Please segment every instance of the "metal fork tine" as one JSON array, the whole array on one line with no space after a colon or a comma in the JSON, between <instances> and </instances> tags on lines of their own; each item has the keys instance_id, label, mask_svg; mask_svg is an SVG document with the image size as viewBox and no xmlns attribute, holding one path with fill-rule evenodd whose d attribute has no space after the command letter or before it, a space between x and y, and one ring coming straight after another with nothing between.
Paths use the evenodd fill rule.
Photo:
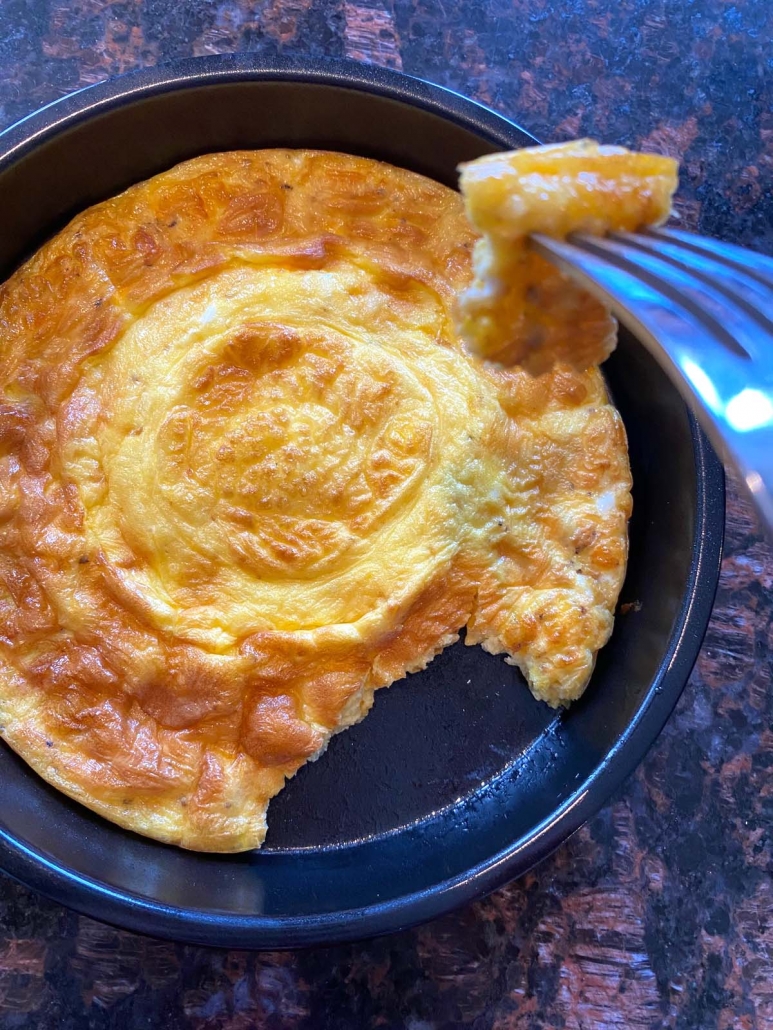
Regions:
<instances>
[{"instance_id":1,"label":"metal fork tine","mask_svg":"<svg viewBox=\"0 0 773 1030\"><path fill-rule=\"evenodd\" d=\"M739 346L748 355L760 355L768 329L755 313L750 313L748 304L729 288L719 290L713 280L697 276L691 268L664 260L658 252L640 249L628 243L627 236L621 235L615 238L599 237L572 237L573 242L587 250L609 256L612 261L648 281L659 293L675 297L682 306L692 308L699 318L711 318L711 324L706 323L713 335L730 349L737 350Z\"/></svg>"},{"instance_id":2,"label":"metal fork tine","mask_svg":"<svg viewBox=\"0 0 773 1030\"><path fill-rule=\"evenodd\" d=\"M580 236L561 241L535 234L529 238L535 250L570 275L609 306L622 323L631 329L658 361L697 414L715 445L738 469L768 527L773 531L773 361L765 367L733 339L740 324L742 339L748 342L750 325L761 336L765 335L740 307L687 272L644 251L622 245L618 241Z\"/></svg>"},{"instance_id":3,"label":"metal fork tine","mask_svg":"<svg viewBox=\"0 0 773 1030\"><path fill-rule=\"evenodd\" d=\"M678 229L661 227L656 229L648 229L647 234L659 239L675 241L698 253L709 254L719 260L743 270L769 287L773 288L773 258L746 250L738 246L707 237L703 237Z\"/></svg>"},{"instance_id":4,"label":"metal fork tine","mask_svg":"<svg viewBox=\"0 0 773 1030\"><path fill-rule=\"evenodd\" d=\"M636 266L624 267L604 254L591 249L589 237L573 237L571 241L561 241L535 234L530 237L533 247L545 257L573 276L611 308L614 314L637 335L643 335L668 362L674 363L684 372L685 361L689 372L709 346L716 351L716 334L725 335L723 328L712 316L691 305L687 307L678 292L667 288L665 293L650 281L642 279ZM730 349L721 347L725 367L724 383L733 378L733 388L742 388L747 380L749 355L737 345ZM713 396L704 399L711 409L715 406Z\"/></svg>"},{"instance_id":5,"label":"metal fork tine","mask_svg":"<svg viewBox=\"0 0 773 1030\"><path fill-rule=\"evenodd\" d=\"M752 276L744 269L709 251L685 245L681 239L673 236L662 236L653 232L624 234L610 233L610 238L656 255L691 273L723 293L732 301L744 307L747 315L757 320L765 331L773 335L773 287L767 285L758 277Z\"/></svg>"}]
</instances>

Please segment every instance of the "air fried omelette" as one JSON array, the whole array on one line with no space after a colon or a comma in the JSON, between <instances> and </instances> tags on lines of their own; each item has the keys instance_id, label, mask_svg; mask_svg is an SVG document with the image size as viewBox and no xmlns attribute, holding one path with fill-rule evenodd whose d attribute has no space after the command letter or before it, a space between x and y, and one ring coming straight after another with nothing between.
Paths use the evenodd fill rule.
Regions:
<instances>
[{"instance_id":1,"label":"air fried omelette","mask_svg":"<svg viewBox=\"0 0 773 1030\"><path fill-rule=\"evenodd\" d=\"M609 634L625 567L631 486L624 430L597 370L558 363L539 377L469 356L453 323L455 300L472 283L471 254L476 238L458 193L418 175L364 158L312 151L270 150L210 155L187 162L79 215L1 287L0 301L0 733L50 783L121 826L188 848L226 852L258 847L265 837L267 804L304 762L322 754L331 736L366 715L375 690L423 667L467 626L466 639L520 667L534 695L556 707L578 697ZM603 311L586 330L607 335L611 328Z\"/></svg>"}]
</instances>

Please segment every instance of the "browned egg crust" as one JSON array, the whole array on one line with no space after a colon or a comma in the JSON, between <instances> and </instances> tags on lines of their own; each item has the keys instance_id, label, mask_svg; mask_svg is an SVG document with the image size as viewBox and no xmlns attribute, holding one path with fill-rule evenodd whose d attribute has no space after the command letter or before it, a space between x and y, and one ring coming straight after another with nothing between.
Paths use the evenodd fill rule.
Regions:
<instances>
[{"instance_id":1,"label":"browned egg crust","mask_svg":"<svg viewBox=\"0 0 773 1030\"><path fill-rule=\"evenodd\" d=\"M474 237L458 194L416 174L358 157L311 151L270 150L205 156L181 165L81 214L2 287L0 300L0 728L6 741L49 782L121 826L188 848L235 852L262 844L268 802L305 761L322 753L331 735L365 716L376 689L423 667L467 625L467 641L507 655L523 671L535 695L556 706L580 695L609 632L626 561L630 479L624 430L596 368L582 373L561 366L538 378L474 361L464 351L453 327L453 300L470 281Z\"/></svg>"}]
</instances>

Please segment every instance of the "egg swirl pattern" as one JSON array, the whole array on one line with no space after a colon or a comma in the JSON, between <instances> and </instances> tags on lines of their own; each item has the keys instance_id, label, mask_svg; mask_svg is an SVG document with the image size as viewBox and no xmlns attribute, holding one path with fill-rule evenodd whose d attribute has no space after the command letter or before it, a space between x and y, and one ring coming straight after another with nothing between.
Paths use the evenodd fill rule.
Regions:
<instances>
[{"instance_id":1,"label":"egg swirl pattern","mask_svg":"<svg viewBox=\"0 0 773 1030\"><path fill-rule=\"evenodd\" d=\"M467 625L467 641L503 653L522 669L534 694L554 705L568 702L584 690L597 650L607 639L625 564L630 481L624 431L596 369L580 372L561 366L538 378L476 362L464 352L453 327L454 298L470 283L473 233L457 193L417 175L366 159L320 152L277 150L213 155L187 162L81 214L3 286L0 303L0 733L47 781L117 823L164 841L202 850L235 852L262 844L269 800L305 761L322 753L331 735L365 716L376 689L423 667Z\"/></svg>"}]
</instances>

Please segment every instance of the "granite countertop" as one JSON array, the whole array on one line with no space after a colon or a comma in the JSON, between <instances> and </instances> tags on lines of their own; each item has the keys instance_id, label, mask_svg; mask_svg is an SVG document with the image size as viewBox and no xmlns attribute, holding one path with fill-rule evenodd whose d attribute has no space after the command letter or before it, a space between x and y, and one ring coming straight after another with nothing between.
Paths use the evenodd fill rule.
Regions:
<instances>
[{"instance_id":1,"label":"granite countertop","mask_svg":"<svg viewBox=\"0 0 773 1030\"><path fill-rule=\"evenodd\" d=\"M421 928L366 943L291 953L226 952L166 943L123 932L60 908L0 875L0 1030L163 1027L167 1030L216 1030L398 1027L410 1030L659 1027L693 1030L771 1030L773 1017L773 553L761 540L750 511L730 482L723 570L713 618L694 673L672 719L642 766L598 816L536 870L486 899ZM0 22L0 126L70 91L126 70L176 57L238 51L345 56L401 69L457 89L502 111L547 141L584 135L673 154L684 162L679 211L686 226L771 252L773 247L773 4L760 0L563 0L156 0L3 0Z\"/></svg>"}]
</instances>

